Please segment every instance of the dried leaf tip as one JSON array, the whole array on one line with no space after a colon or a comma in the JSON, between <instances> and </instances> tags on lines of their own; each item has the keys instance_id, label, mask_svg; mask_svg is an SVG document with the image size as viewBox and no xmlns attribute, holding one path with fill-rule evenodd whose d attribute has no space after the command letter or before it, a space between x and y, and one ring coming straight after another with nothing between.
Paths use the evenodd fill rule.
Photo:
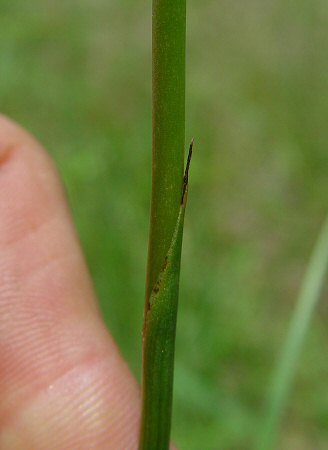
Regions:
<instances>
[{"instance_id":1,"label":"dried leaf tip","mask_svg":"<svg viewBox=\"0 0 328 450\"><path fill-rule=\"evenodd\" d=\"M187 162L185 170L183 186L183 191L181 200L181 204L184 204L186 194L188 185L188 180L190 164L192 156L194 142L194 138L192 138L189 148Z\"/></svg>"}]
</instances>

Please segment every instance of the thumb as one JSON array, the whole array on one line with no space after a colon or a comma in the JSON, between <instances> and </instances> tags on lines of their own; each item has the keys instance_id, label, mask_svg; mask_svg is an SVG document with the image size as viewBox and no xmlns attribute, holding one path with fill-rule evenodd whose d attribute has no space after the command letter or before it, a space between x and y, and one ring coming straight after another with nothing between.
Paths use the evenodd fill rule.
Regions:
<instances>
[{"instance_id":1,"label":"thumb","mask_svg":"<svg viewBox=\"0 0 328 450\"><path fill-rule=\"evenodd\" d=\"M90 281L55 169L44 151L27 133L4 117L0 117L0 375L0 448L6 450L74 450L95 449L136 450L139 421L139 392L138 387L101 320Z\"/></svg>"}]
</instances>

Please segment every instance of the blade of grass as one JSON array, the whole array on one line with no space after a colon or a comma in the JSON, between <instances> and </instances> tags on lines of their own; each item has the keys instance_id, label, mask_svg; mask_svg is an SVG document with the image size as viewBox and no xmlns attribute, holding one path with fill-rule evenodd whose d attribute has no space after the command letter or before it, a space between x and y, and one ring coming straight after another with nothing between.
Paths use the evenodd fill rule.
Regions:
<instances>
[{"instance_id":1,"label":"blade of grass","mask_svg":"<svg viewBox=\"0 0 328 450\"><path fill-rule=\"evenodd\" d=\"M315 308L320 298L328 266L328 217L323 226L316 243L301 287L300 292L290 324L287 336L279 359L278 360L273 379L272 388L269 397L267 414L265 418L265 422L260 434L257 450L273 450L277 437L280 423L286 406L302 348Z\"/></svg>"},{"instance_id":2,"label":"blade of grass","mask_svg":"<svg viewBox=\"0 0 328 450\"><path fill-rule=\"evenodd\" d=\"M181 251L188 168L188 162L184 184L183 179L185 124L185 45L186 23L186 0L153 0L153 175L150 228L143 341L143 350L142 417L139 450L165 450L169 449L172 401L174 354L177 309Z\"/></svg>"}]
</instances>

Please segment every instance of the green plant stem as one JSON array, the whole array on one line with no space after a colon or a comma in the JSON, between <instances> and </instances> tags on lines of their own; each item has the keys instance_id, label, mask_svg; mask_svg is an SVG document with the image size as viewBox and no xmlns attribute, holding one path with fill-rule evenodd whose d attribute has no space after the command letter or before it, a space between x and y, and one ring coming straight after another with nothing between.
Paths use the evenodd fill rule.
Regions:
<instances>
[{"instance_id":1,"label":"green plant stem","mask_svg":"<svg viewBox=\"0 0 328 450\"><path fill-rule=\"evenodd\" d=\"M186 7L185 0L153 0L153 143L153 166L150 234L146 294L147 299L154 286L171 242L179 211L183 178L185 135L185 49Z\"/></svg>"},{"instance_id":2,"label":"green plant stem","mask_svg":"<svg viewBox=\"0 0 328 450\"><path fill-rule=\"evenodd\" d=\"M186 23L186 0L153 0L153 158L152 191L149 248L146 289L145 318L143 340L143 399L141 432L139 450L167 450L169 446L171 419L175 336L181 249L185 200L181 206L183 183L184 150L185 134L185 45Z\"/></svg>"},{"instance_id":3,"label":"green plant stem","mask_svg":"<svg viewBox=\"0 0 328 450\"><path fill-rule=\"evenodd\" d=\"M292 382L295 375L303 344L316 306L320 298L328 266L328 218L323 226L313 251L303 282L291 321L286 339L274 374L272 387L269 398L267 414L265 418L264 425L259 436L260 437L257 450L270 450L274 448L278 433L278 429L282 418L291 388Z\"/></svg>"}]
</instances>

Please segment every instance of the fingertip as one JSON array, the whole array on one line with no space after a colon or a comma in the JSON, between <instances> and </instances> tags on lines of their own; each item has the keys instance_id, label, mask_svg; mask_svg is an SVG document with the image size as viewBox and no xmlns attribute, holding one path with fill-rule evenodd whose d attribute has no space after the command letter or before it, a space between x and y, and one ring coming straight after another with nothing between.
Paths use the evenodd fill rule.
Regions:
<instances>
[{"instance_id":1,"label":"fingertip","mask_svg":"<svg viewBox=\"0 0 328 450\"><path fill-rule=\"evenodd\" d=\"M65 200L57 172L49 156L38 142L28 133L5 116L0 115L0 361L0 447L9 450L25 449L42 450L81 450L85 448L134 450L136 444L139 398L138 387L101 320L95 299L93 288ZM14 440L18 430L21 435L22 447ZM94 417L100 418L96 428L93 423ZM54 434L58 435L62 441L55 442ZM99 443L99 447L92 447L92 440ZM7 446L3 446L3 442L12 442ZM120 412L113 415L113 408ZM33 426L44 422L44 426Z\"/></svg>"}]
</instances>

